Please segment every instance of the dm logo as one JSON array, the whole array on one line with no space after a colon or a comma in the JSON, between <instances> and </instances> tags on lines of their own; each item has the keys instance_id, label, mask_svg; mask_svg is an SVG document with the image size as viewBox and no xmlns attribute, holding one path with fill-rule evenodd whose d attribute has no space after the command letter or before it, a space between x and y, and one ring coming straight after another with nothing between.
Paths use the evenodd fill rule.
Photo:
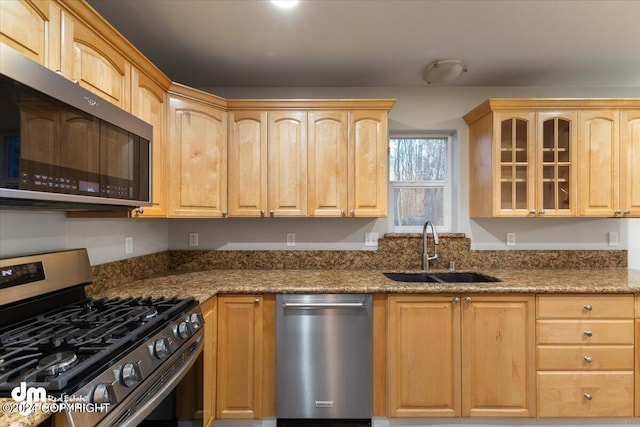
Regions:
<instances>
[{"instance_id":1,"label":"dm logo","mask_svg":"<svg viewBox=\"0 0 640 427\"><path fill-rule=\"evenodd\" d=\"M29 415L32 411L33 403L38 402L47 402L47 393L45 388L41 387L27 387L26 382L21 382L19 386L14 388L11 392L11 397L17 402L25 402L27 405L20 405L21 409L19 413L24 416Z\"/></svg>"}]
</instances>

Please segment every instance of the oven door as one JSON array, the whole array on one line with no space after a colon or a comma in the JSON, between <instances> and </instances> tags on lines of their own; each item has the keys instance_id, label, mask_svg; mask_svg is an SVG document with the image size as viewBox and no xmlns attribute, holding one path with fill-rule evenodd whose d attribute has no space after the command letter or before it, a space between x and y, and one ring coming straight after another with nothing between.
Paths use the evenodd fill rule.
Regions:
<instances>
[{"instance_id":1,"label":"oven door","mask_svg":"<svg viewBox=\"0 0 640 427\"><path fill-rule=\"evenodd\" d=\"M180 351L176 352L149 377L134 390L123 402L119 402L98 425L98 427L136 427L170 394L194 364L202 351L204 341L203 330L201 327L189 340L182 345Z\"/></svg>"}]
</instances>

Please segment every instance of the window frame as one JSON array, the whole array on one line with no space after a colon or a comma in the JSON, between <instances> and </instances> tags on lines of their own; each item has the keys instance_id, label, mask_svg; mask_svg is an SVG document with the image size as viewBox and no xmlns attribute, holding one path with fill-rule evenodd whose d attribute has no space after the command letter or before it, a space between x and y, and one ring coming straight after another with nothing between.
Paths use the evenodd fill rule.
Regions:
<instances>
[{"instance_id":1,"label":"window frame","mask_svg":"<svg viewBox=\"0 0 640 427\"><path fill-rule=\"evenodd\" d=\"M443 188L443 225L437 225L437 232L452 232L453 222L453 195L454 191L453 160L454 151L453 144L454 139L453 134L443 133L417 132L419 133L390 133L389 138L389 151L391 146L391 140L396 139L430 139L439 138L446 139L447 149L446 173L444 181L420 182L392 182L390 178L391 170L391 166L389 163L391 159L390 152L387 160L388 162L388 229L394 233L422 233L423 226L397 226L394 224L395 216L395 190L398 188Z\"/></svg>"}]
</instances>

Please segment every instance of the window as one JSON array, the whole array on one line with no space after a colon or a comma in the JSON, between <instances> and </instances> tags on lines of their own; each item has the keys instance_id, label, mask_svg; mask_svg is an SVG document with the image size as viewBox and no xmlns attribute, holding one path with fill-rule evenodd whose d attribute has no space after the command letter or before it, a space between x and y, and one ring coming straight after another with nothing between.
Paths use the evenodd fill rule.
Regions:
<instances>
[{"instance_id":1,"label":"window","mask_svg":"<svg viewBox=\"0 0 640 427\"><path fill-rule=\"evenodd\" d=\"M390 228L395 232L421 232L424 222L429 218L437 227L438 231L451 231L451 206L452 202L451 175L451 137L440 135L425 135L421 136L413 136L391 137L389 146L390 216Z\"/></svg>"}]
</instances>

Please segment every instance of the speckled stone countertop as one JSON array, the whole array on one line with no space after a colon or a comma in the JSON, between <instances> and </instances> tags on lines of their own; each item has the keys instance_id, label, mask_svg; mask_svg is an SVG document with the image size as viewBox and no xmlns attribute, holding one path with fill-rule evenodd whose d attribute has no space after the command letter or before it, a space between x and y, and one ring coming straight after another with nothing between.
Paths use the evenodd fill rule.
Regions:
<instances>
[{"instance_id":1,"label":"speckled stone countertop","mask_svg":"<svg viewBox=\"0 0 640 427\"><path fill-rule=\"evenodd\" d=\"M2 408L0 411L0 426L5 427L30 427L39 425L47 419L52 414L35 410L30 415L26 416L21 415L17 412L6 412L6 404L12 405L16 403L12 398L0 398L0 404Z\"/></svg>"},{"instance_id":2,"label":"speckled stone countertop","mask_svg":"<svg viewBox=\"0 0 640 427\"><path fill-rule=\"evenodd\" d=\"M483 270L478 272L499 278L501 282L479 283L409 283L397 282L386 278L381 270L212 270L166 275L132 282L126 285L104 290L90 296L95 297L164 296L193 297L202 302L219 293L423 293L628 293L640 293L640 270L618 269L582 269L576 270L513 269L509 270Z\"/></svg>"},{"instance_id":3,"label":"speckled stone countertop","mask_svg":"<svg viewBox=\"0 0 640 427\"><path fill-rule=\"evenodd\" d=\"M149 296L182 297L193 296L202 303L216 294L227 293L245 294L252 293L412 293L432 294L441 293L640 293L640 270L619 269L524 269L474 270L498 278L501 282L473 283L410 283L396 282L385 277L382 270L212 270L161 275L151 278L133 281L126 284L94 292L88 287L89 296L100 298ZM36 413L24 418L17 413L0 413L0 425L13 427L36 426L47 418L48 414ZM0 403L14 402L12 399L0 398ZM434 270L429 273L448 272L444 270Z\"/></svg>"}]
</instances>

